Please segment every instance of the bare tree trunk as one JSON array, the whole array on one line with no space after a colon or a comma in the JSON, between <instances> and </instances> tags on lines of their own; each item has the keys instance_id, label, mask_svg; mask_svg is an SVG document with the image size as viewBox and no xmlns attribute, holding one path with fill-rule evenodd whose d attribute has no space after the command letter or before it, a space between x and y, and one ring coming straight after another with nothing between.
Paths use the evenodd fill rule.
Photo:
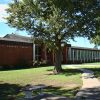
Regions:
<instances>
[{"instance_id":1,"label":"bare tree trunk","mask_svg":"<svg viewBox=\"0 0 100 100\"><path fill-rule=\"evenodd\" d=\"M57 74L61 73L62 71L61 63L62 57L62 52L60 47L59 49L55 51L55 62L54 73Z\"/></svg>"}]
</instances>

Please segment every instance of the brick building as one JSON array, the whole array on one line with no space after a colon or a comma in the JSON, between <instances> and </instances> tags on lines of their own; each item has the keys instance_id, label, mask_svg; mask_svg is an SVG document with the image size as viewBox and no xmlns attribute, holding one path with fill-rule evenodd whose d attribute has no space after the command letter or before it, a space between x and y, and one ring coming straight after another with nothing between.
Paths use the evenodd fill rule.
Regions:
<instances>
[{"instance_id":1,"label":"brick building","mask_svg":"<svg viewBox=\"0 0 100 100\"><path fill-rule=\"evenodd\" d=\"M9 66L7 65L12 66L14 66L22 64L27 63L27 65L31 65L32 63L33 51L32 47L33 45L30 41L30 39L22 36L21 37L17 35L11 34L10 36L9 34L7 35L2 38L0 38L0 66Z\"/></svg>"},{"instance_id":2,"label":"brick building","mask_svg":"<svg viewBox=\"0 0 100 100\"><path fill-rule=\"evenodd\" d=\"M7 35L1 38L0 39L0 66L13 66L25 64L26 65L32 66L35 61L45 62L51 65L54 64L54 53L52 52L48 52L48 51L45 46L41 43L35 43L37 44L32 43L32 41L30 37L27 37L14 34L7 34ZM74 47L70 45L67 45L63 47L62 54L62 62L63 64L72 63L80 63L89 62L100 61L100 50L96 49L89 48L75 47Z\"/></svg>"}]
</instances>

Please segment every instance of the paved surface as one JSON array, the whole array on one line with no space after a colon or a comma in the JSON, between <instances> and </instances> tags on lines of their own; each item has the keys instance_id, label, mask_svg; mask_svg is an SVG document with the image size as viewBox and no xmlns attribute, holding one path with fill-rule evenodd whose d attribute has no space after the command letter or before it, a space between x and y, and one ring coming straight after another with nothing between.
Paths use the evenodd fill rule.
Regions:
<instances>
[{"instance_id":1,"label":"paved surface","mask_svg":"<svg viewBox=\"0 0 100 100\"><path fill-rule=\"evenodd\" d=\"M100 82L96 77L95 79L94 72L93 71L81 68L79 67L82 65L76 65L72 64L74 65L64 65L67 67L71 68L76 69L76 68L82 71L83 72L82 76L83 86L82 87L76 95L76 99L74 100L100 100ZM93 65L83 65L86 66L95 66ZM98 66L100 66L99 64Z\"/></svg>"},{"instance_id":2,"label":"paved surface","mask_svg":"<svg viewBox=\"0 0 100 100\"><path fill-rule=\"evenodd\" d=\"M53 95L54 94L45 94L42 96L38 96L31 100L72 100L66 97Z\"/></svg>"},{"instance_id":3,"label":"paved surface","mask_svg":"<svg viewBox=\"0 0 100 100\"><path fill-rule=\"evenodd\" d=\"M95 77L93 72L89 70L83 69L79 69L79 70L83 71L82 77L83 83L83 85L79 92L78 92L76 96L76 100L100 100L100 81L96 78Z\"/></svg>"}]
</instances>

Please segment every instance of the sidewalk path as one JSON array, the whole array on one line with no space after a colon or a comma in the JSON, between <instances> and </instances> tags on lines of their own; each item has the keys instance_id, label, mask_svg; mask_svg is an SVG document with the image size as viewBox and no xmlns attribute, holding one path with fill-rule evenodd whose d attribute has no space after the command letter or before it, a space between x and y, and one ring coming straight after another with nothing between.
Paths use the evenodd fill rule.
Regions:
<instances>
[{"instance_id":1,"label":"sidewalk path","mask_svg":"<svg viewBox=\"0 0 100 100\"><path fill-rule=\"evenodd\" d=\"M82 77L83 83L83 85L79 92L78 92L76 96L76 100L100 100L100 81L96 78L95 77L93 72L89 70L85 69L81 69L79 70L83 71Z\"/></svg>"},{"instance_id":2,"label":"sidewalk path","mask_svg":"<svg viewBox=\"0 0 100 100\"><path fill-rule=\"evenodd\" d=\"M69 66L67 67L76 68L82 71L83 72L82 76L83 86L82 87L76 95L76 99L74 100L100 100L100 82L96 77L95 79L94 72L93 71L81 68L79 67L81 66L71 65L73 66Z\"/></svg>"}]
</instances>

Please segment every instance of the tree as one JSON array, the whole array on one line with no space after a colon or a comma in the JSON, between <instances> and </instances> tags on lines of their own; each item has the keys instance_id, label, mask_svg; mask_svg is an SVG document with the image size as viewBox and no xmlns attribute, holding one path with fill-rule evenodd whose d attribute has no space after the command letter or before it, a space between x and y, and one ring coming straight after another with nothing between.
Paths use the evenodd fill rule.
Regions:
<instances>
[{"instance_id":1,"label":"tree","mask_svg":"<svg viewBox=\"0 0 100 100\"><path fill-rule=\"evenodd\" d=\"M6 19L7 19L9 25L16 28L21 30L25 30L35 37L41 39L45 43L47 47L55 52L55 69L57 73L61 72L62 71L61 62L61 53L62 49L61 44L68 44L66 43L70 40L68 39L74 39L74 37L79 36L84 36L90 38L90 37L95 35L96 25L95 21L94 19L97 13L95 12L95 13L93 12L99 10L98 9L97 5L98 5L96 0L73 0L25 0L17 1L19 0L14 0L14 2L10 4L9 5L9 9L8 7L7 11L9 15ZM92 17L91 15L92 13Z\"/></svg>"},{"instance_id":2,"label":"tree","mask_svg":"<svg viewBox=\"0 0 100 100\"><path fill-rule=\"evenodd\" d=\"M96 34L95 36L91 38L90 42L95 44L95 48L99 48L97 47L100 46L100 16L96 17L98 18L95 18L97 26L96 31L97 36Z\"/></svg>"},{"instance_id":3,"label":"tree","mask_svg":"<svg viewBox=\"0 0 100 100\"><path fill-rule=\"evenodd\" d=\"M91 39L91 43L94 43L96 48L99 46L100 46L100 35L97 35Z\"/></svg>"}]
</instances>

